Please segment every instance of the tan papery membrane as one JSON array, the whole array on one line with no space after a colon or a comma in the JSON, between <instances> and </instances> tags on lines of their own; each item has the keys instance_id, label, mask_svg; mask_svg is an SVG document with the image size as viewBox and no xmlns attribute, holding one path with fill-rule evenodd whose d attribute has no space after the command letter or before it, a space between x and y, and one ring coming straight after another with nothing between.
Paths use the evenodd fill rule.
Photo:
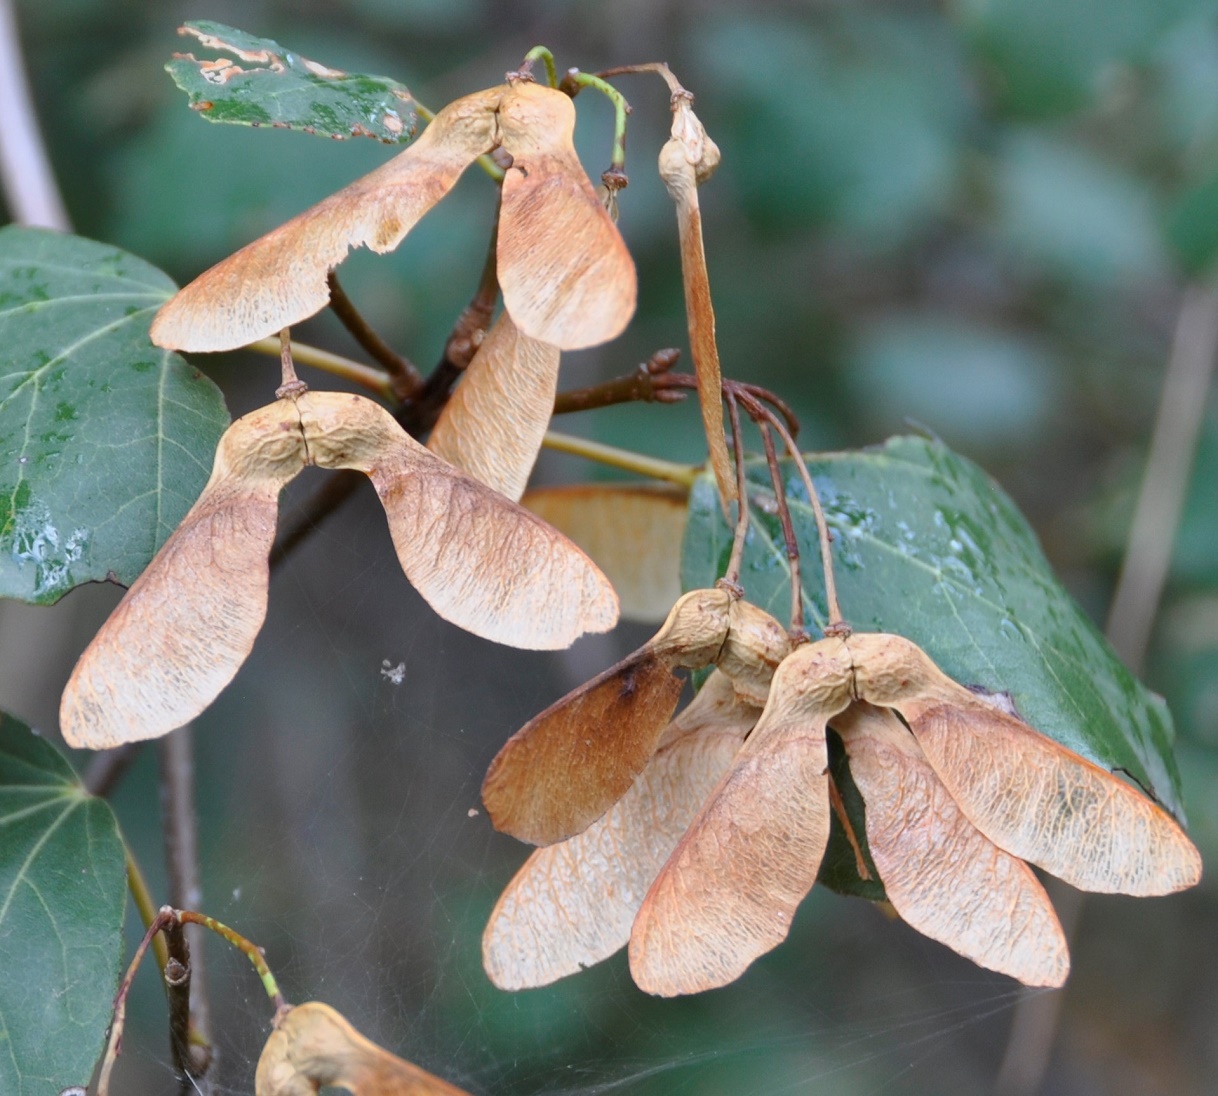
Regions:
<instances>
[{"instance_id":1,"label":"tan papery membrane","mask_svg":"<svg viewBox=\"0 0 1218 1096\"><path fill-rule=\"evenodd\" d=\"M587 828L624 794L648 762L676 706L683 685L675 671L712 666L727 651L742 664L734 669L744 682L751 680L743 664L748 658L740 644L729 643L734 623L757 649L758 675L766 676L790 647L784 629L771 617L719 588L692 591L679 600L655 637L631 655L543 711L512 736L492 762L483 784L483 799L495 827L533 844L546 845L569 838ZM742 685L755 693L755 684Z\"/></svg>"},{"instance_id":2,"label":"tan papery membrane","mask_svg":"<svg viewBox=\"0 0 1218 1096\"><path fill-rule=\"evenodd\" d=\"M274 334L313 315L330 301L326 275L346 258L349 250L363 245L382 253L393 250L424 214L441 199L476 158L500 146L515 159L504 180L498 234L498 268L505 304L520 330L532 338L571 350L615 338L633 315L636 292L635 268L618 232L597 201L572 145L574 109L566 94L522 81L467 95L442 109L412 145L393 159L217 264L176 294L159 312L152 325L151 338L158 346L187 351L230 350Z\"/></svg>"},{"instance_id":3,"label":"tan papery membrane","mask_svg":"<svg viewBox=\"0 0 1218 1096\"><path fill-rule=\"evenodd\" d=\"M267 555L273 538L278 491L307 465L363 470L372 480L385 508L399 560L408 578L440 616L482 637L519 647L545 650L564 647L585 631L606 631L617 621L617 602L610 584L584 553L534 515L448 465L411 439L382 407L360 396L335 393L307 393L258 410L234 423L220 441L212 477L198 501L109 618L77 663L61 700L61 728L69 744L99 748L163 734L199 715L228 683L248 655L265 615L268 579Z\"/></svg>"},{"instance_id":4,"label":"tan papery membrane","mask_svg":"<svg viewBox=\"0 0 1218 1096\"><path fill-rule=\"evenodd\" d=\"M323 1086L346 1088L356 1096L470 1096L467 1092L390 1053L361 1034L334 1008L319 1002L310 1002L290 1008L280 1017L261 1054L255 1074L255 1096L315 1096Z\"/></svg>"},{"instance_id":5,"label":"tan papery membrane","mask_svg":"<svg viewBox=\"0 0 1218 1096\"><path fill-rule=\"evenodd\" d=\"M635 916L650 885L701 806L728 768L761 710L742 700L725 674L715 670L692 702L667 726L658 749L626 793L606 813L583 832L563 842L535 850L505 890L492 913L483 936L483 963L490 980L501 989L514 990L544 985L605 959L627 944Z\"/></svg>"},{"instance_id":6,"label":"tan papery membrane","mask_svg":"<svg viewBox=\"0 0 1218 1096\"><path fill-rule=\"evenodd\" d=\"M553 412L560 362L559 348L521 334L506 311L490 328L438 419L426 445L430 451L513 501L518 501L523 494Z\"/></svg>"},{"instance_id":7,"label":"tan papery membrane","mask_svg":"<svg viewBox=\"0 0 1218 1096\"><path fill-rule=\"evenodd\" d=\"M521 500L523 505L560 530L589 555L611 581L620 599L622 619L659 625L681 595L680 551L688 513L688 490L678 485L599 483L537 488L529 491Z\"/></svg>"}]
</instances>

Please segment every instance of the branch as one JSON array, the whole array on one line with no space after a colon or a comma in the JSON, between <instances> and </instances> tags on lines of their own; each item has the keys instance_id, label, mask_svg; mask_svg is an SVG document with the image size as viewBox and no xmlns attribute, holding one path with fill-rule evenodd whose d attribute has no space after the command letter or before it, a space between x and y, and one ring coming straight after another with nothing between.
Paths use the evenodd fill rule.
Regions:
<instances>
[{"instance_id":1,"label":"branch","mask_svg":"<svg viewBox=\"0 0 1218 1096\"><path fill-rule=\"evenodd\" d=\"M13 6L10 0L0 0L0 179L11 215L20 224L70 231L70 222L54 177L32 104Z\"/></svg>"},{"instance_id":2,"label":"branch","mask_svg":"<svg viewBox=\"0 0 1218 1096\"><path fill-rule=\"evenodd\" d=\"M1171 556L1218 352L1218 287L1193 285L1184 290L1149 450L1146 469L1130 530L1125 555L1106 626L1107 639L1134 673L1140 673L1170 566ZM1032 1096L1041 1090L1058 1029L1064 992L1025 991L1016 1007L1004 1057L994 1087L994 1096ZM1073 940L1082 913L1084 893L1049 879L1046 884L1068 942Z\"/></svg>"}]
</instances>

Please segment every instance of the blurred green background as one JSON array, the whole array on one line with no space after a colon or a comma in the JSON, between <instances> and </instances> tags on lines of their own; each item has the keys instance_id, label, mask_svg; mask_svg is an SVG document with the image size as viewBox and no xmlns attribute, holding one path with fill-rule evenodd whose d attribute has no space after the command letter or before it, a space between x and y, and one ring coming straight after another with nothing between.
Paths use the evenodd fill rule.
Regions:
<instances>
[{"instance_id":1,"label":"blurred green background","mask_svg":"<svg viewBox=\"0 0 1218 1096\"><path fill-rule=\"evenodd\" d=\"M701 197L725 372L775 388L799 410L807 449L865 445L907 428L928 429L993 472L1026 510L1065 583L1100 622L1111 594L1184 287L1210 281L1218 246L1218 4L1211 0L895 0L891 3L716 0L327 0L170 3L150 0L21 0L16 4L41 117L77 231L133 250L183 280L393 154L382 146L204 124L161 70L183 19L216 19L277 40L331 66L397 76L431 106L496 82L538 41L552 47L562 68L667 60L690 90L725 162ZM291 999L326 998L377 1039L475 1091L491 1093L979 1093L993 1087L1019 992L863 904L815 890L785 943L733 986L692 1000L654 1002L632 988L622 957L544 991L502 995L480 973L478 940L487 912L526 851L476 814L481 773L505 736L544 705L639 642L647 630L626 627L554 657L497 649L437 621L400 578L375 501L367 491L321 528L274 580L268 626L238 680L197 724L206 910L263 944ZM1091 898L1085 906L1044 1093L1167 1094L1218 1092L1218 887L1211 881L1169 900ZM1209 863L1218 855L1218 398L1212 396L1147 676L1174 710L1192 832ZM387 337L428 364L475 284L491 216L491 187L474 171L393 257L353 256L343 283ZM653 168L669 119L661 83L638 76L618 82L634 106L621 225L641 269L639 317L617 343L565 359L564 386L616 375L684 336L673 213ZM82 589L51 610L3 606L0 707L49 730L69 668L119 591ZM217 948L208 951L221 1055L217 1092L247 1092L270 1015L249 970ZM561 426L681 461L704 457L695 410L651 406L607 411ZM123 1093L164 1093L173 1086L156 979L142 976L121 1074ZM154 876L160 856L154 757L148 752L113 797L122 825ZM235 355L203 361L237 414L267 400L278 378L272 362ZM608 163L609 106L588 93L580 98L580 150L594 179ZM350 353L345 333L323 316L298 337ZM579 461L545 457L540 479L586 477ZM283 506L291 514L320 479L307 474ZM382 662L407 664L402 685L381 675Z\"/></svg>"}]
</instances>

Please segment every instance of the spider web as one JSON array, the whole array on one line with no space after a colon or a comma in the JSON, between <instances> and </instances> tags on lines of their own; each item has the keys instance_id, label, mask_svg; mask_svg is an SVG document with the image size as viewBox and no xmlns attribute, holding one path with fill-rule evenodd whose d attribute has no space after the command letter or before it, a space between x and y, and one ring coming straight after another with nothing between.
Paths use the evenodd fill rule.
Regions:
<instances>
[{"instance_id":1,"label":"spider web","mask_svg":"<svg viewBox=\"0 0 1218 1096\"><path fill-rule=\"evenodd\" d=\"M644 1094L977 1092L988 1088L997 1068L1018 987L969 964L873 907L817 888L799 911L789 939L729 987L690 999L654 1000L633 987L623 954L547 988L509 995L492 987L480 967L480 934L498 893L527 855L526 847L492 830L478 797L482 773L505 737L546 704L639 644L651 629L629 625L558 654L515 651L478 640L436 619L399 572L373 492L364 491L313 535L272 581L269 617L250 661L218 702L196 724L205 910L261 945L289 1001L325 1000L377 1042L472 1092L504 1094ZM269 1029L271 1006L245 959L216 940L205 945L218 1059L210 1090L218 1096L252 1092L254 1066ZM165 1041L164 1003L152 976L140 980L115 1090L135 1096L173 1091L173 1066ZM155 773L135 772L116 806L130 833L135 799L149 800ZM157 856L155 826L144 859ZM312 476L293 497L308 497Z\"/></svg>"}]
</instances>

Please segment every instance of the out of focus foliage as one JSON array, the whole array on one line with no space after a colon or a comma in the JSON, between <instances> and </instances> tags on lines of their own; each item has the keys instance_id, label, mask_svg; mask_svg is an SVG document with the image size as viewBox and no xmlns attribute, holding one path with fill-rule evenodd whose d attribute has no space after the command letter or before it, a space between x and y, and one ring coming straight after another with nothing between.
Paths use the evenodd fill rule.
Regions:
<instances>
[{"instance_id":1,"label":"out of focus foliage","mask_svg":"<svg viewBox=\"0 0 1218 1096\"><path fill-rule=\"evenodd\" d=\"M298 134L204 125L161 71L184 19L215 19L288 43L330 66L393 75L430 107L499 79L537 41L580 69L664 58L698 96L698 113L724 152L723 168L702 194L724 372L774 387L797 407L806 449L868 444L910 427L930 430L998 476L1026 511L1065 582L1098 619L1111 590L1184 284L1212 279L1218 254L1218 1L1207 0L899 0L842 4L757 0L250 0L246 1L18 0L36 94L78 231L134 251L182 280L393 154L371 142L329 143ZM817 892L779 960L761 962L739 987L705 999L662 1005L640 999L613 964L547 990L511 997L491 989L478 970L476 935L520 851L467 816L481 768L516 724L574 683L564 677L531 686L540 663L487 663L475 707L466 667L487 651L413 621L378 589L366 553L323 535L284 577L305 603L239 678L240 696L201 722L202 776L217 782L203 810L212 894L258 881L255 894L212 912L255 921L304 988L330 978L335 1002L378 1021L382 1040L474 1089L540 1092L633 1078L621 1091L650 1093L755 1091L759 1067L775 1092L870 1091L893 1086L965 1093L989 1089L1008 1021L1004 983L981 980L852 903ZM1218 901L1205 883L1198 892L1138 909L1100 899L1089 906L1056 1064L1059 1091L1180 1093L1217 1086ZM1211 398L1208 432L1198 460L1149 677L1176 713L1186 804L1205 859L1218 859L1218 399ZM486 180L472 174L393 257L352 256L344 283L385 335L427 363L475 284L492 208ZM621 223L641 268L641 315L618 343L564 360L565 385L618 374L683 335L674 223L653 163L669 121L661 84L635 76L619 83L634 106ZM675 459L703 457L694 409L618 408L569 427ZM237 358L205 362L237 411L267 394L267 370ZM608 164L609 108L588 94L580 98L580 150L593 176ZM153 826L149 772L136 770L116 805L129 832ZM374 678L382 657L406 651L410 696ZM337 677L312 693L287 659L334 664ZM350 351L336 323L321 317L299 337ZM286 774L282 787L239 775L241 753ZM271 745L244 745L230 731L254 710ZM225 1058L237 1088L254 1039ZM864 1051L826 1016L864 1023ZM165 1087L165 1063L150 1063L149 1092ZM542 475L583 473L557 463Z\"/></svg>"}]
</instances>

